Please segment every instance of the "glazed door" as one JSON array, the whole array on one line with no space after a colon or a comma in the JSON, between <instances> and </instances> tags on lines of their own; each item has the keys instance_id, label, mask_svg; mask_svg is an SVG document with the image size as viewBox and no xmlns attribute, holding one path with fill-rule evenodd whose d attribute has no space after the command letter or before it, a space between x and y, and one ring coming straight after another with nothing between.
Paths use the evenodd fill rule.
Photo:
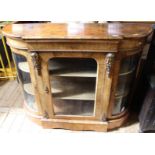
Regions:
<instances>
[{"instance_id":1,"label":"glazed door","mask_svg":"<svg viewBox=\"0 0 155 155\"><path fill-rule=\"evenodd\" d=\"M110 88L111 83L110 82L111 77L110 74L110 65L108 68L107 58L105 54L101 53L66 53L68 52L63 53L59 52L55 53L45 53L41 52L40 55L42 61L41 65L42 71L41 69L43 81L43 87L45 94L43 97L46 102L45 110L45 114L50 118L77 119L83 119L100 120L105 118L106 116L107 107L109 102Z\"/></svg>"},{"instance_id":2,"label":"glazed door","mask_svg":"<svg viewBox=\"0 0 155 155\"><path fill-rule=\"evenodd\" d=\"M50 79L52 94L52 99L54 114L59 116L60 115L68 115L93 116L94 114L95 102L96 88L97 66L97 64L95 60L91 58L53 58L48 60L48 68Z\"/></svg>"}]
</instances>

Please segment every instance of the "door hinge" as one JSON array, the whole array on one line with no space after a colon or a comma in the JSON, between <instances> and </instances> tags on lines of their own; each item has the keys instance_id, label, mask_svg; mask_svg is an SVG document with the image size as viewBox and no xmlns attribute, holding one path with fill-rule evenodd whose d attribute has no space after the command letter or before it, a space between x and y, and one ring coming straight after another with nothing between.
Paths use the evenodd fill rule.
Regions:
<instances>
[{"instance_id":1,"label":"door hinge","mask_svg":"<svg viewBox=\"0 0 155 155\"><path fill-rule=\"evenodd\" d=\"M44 116L43 117L47 119L49 118L49 116L46 110L44 113Z\"/></svg>"},{"instance_id":2,"label":"door hinge","mask_svg":"<svg viewBox=\"0 0 155 155\"><path fill-rule=\"evenodd\" d=\"M45 93L47 93L48 95L49 91L49 90L47 86L45 88Z\"/></svg>"}]
</instances>

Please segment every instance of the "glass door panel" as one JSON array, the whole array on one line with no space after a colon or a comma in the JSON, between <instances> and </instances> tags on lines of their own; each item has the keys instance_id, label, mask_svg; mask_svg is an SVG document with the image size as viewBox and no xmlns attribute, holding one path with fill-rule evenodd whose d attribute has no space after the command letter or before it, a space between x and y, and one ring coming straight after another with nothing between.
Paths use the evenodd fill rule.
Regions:
<instances>
[{"instance_id":1,"label":"glass door panel","mask_svg":"<svg viewBox=\"0 0 155 155\"><path fill-rule=\"evenodd\" d=\"M53 58L48 61L48 66L50 77L52 92L52 101L55 115L74 115L89 116L94 116L95 98L96 81L97 71L97 64L95 60L94 59L84 58Z\"/></svg>"},{"instance_id":2,"label":"glass door panel","mask_svg":"<svg viewBox=\"0 0 155 155\"><path fill-rule=\"evenodd\" d=\"M115 95L114 106L113 110L112 115L116 115L119 114L125 110L128 106L129 102L128 103L129 99L130 89L131 89L135 74L138 59L138 55L132 55L134 56L130 56L123 59L121 63L119 75L116 90Z\"/></svg>"},{"instance_id":3,"label":"glass door panel","mask_svg":"<svg viewBox=\"0 0 155 155\"><path fill-rule=\"evenodd\" d=\"M31 80L30 76L30 72L27 60L24 56L17 54L13 53L13 56L15 60L17 69L18 77L18 79L22 85L23 92L24 94L24 98L29 108L36 111L37 109L35 102L34 91Z\"/></svg>"}]
</instances>

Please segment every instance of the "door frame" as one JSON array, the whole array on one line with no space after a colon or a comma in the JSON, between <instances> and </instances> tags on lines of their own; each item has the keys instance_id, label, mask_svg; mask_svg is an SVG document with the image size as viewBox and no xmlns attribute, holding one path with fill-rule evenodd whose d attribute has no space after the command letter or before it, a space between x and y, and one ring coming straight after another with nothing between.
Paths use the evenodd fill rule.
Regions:
<instances>
[{"instance_id":1,"label":"door frame","mask_svg":"<svg viewBox=\"0 0 155 155\"><path fill-rule=\"evenodd\" d=\"M113 77L106 77L106 54L108 53L104 53L86 52L87 53L79 52L65 52L59 51L61 52L55 51L46 52L44 51L40 51L36 53L38 53L41 60L41 71L42 87L40 91L42 104L43 109L45 117L51 119L59 119L88 120L101 120L103 119L103 115L107 115L107 110L109 103L110 92L111 86L111 78ZM52 58L59 58L57 57L66 58L91 58L97 61L97 68L96 87L96 93L94 111L95 111L93 116L89 116L69 115L55 115L52 103L51 87L49 74L48 71L48 60ZM39 82L38 80L38 84L39 86Z\"/></svg>"}]
</instances>

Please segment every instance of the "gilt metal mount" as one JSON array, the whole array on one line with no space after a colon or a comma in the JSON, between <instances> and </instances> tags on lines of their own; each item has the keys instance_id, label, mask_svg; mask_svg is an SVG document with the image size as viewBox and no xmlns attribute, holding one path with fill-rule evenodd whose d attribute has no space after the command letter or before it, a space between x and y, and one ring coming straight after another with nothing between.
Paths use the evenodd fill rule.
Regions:
<instances>
[{"instance_id":1,"label":"gilt metal mount","mask_svg":"<svg viewBox=\"0 0 155 155\"><path fill-rule=\"evenodd\" d=\"M106 68L107 76L110 77L111 71L112 66L114 58L114 54L112 53L108 53L106 56Z\"/></svg>"},{"instance_id":2,"label":"gilt metal mount","mask_svg":"<svg viewBox=\"0 0 155 155\"><path fill-rule=\"evenodd\" d=\"M38 53L37 52L33 52L31 55L34 66L34 67L36 70L38 75L41 75L41 61Z\"/></svg>"}]
</instances>

